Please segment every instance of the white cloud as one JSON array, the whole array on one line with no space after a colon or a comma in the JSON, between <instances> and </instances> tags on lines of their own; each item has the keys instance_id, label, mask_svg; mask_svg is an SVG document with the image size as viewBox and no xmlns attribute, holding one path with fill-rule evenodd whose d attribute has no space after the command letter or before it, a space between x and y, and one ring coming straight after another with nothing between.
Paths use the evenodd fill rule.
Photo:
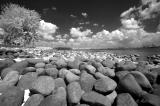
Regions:
<instances>
[{"instance_id":1,"label":"white cloud","mask_svg":"<svg viewBox=\"0 0 160 106\"><path fill-rule=\"evenodd\" d=\"M128 16L131 12L135 10L135 7L131 8L130 9L123 12L123 14L122 12L120 16L124 18L124 17Z\"/></svg>"},{"instance_id":2,"label":"white cloud","mask_svg":"<svg viewBox=\"0 0 160 106\"><path fill-rule=\"evenodd\" d=\"M125 28L130 29L137 29L141 27L138 25L138 21L137 21L133 18L129 19L121 19L122 26Z\"/></svg>"},{"instance_id":3,"label":"white cloud","mask_svg":"<svg viewBox=\"0 0 160 106\"><path fill-rule=\"evenodd\" d=\"M88 16L88 14L86 13L81 13L81 15L85 18L89 17Z\"/></svg>"},{"instance_id":4,"label":"white cloud","mask_svg":"<svg viewBox=\"0 0 160 106\"><path fill-rule=\"evenodd\" d=\"M55 24L50 23L46 22L43 20L40 21L40 26L38 30L37 29L37 33L43 37L45 38L43 39L53 40L54 39L53 36L54 32L55 33L58 28Z\"/></svg>"},{"instance_id":5,"label":"white cloud","mask_svg":"<svg viewBox=\"0 0 160 106\"><path fill-rule=\"evenodd\" d=\"M90 35L93 33L90 29L86 29L85 31L81 31L81 28L77 27L79 28L72 28L70 29L70 33L72 37L82 37Z\"/></svg>"}]
</instances>

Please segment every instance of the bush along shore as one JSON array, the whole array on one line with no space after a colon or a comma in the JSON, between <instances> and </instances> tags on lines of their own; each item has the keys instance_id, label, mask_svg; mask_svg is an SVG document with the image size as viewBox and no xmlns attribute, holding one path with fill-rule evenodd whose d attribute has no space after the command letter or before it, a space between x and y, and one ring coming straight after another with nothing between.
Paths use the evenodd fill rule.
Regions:
<instances>
[{"instance_id":1,"label":"bush along shore","mask_svg":"<svg viewBox=\"0 0 160 106\"><path fill-rule=\"evenodd\" d=\"M111 54L102 54L98 53L99 57L95 54L91 54L82 52L74 52L70 51L65 54L62 52L58 52L53 55L52 51L48 51L52 56L46 54L39 50L26 51L13 49L15 50L2 49L0 53L1 58L3 58L0 62L0 70L1 74L0 85L0 106L160 106L160 56L156 55L148 57L149 61L143 61L133 62L132 58L138 56L118 56ZM34 56L40 52L39 58ZM15 59L20 57L24 59L19 60ZM31 54L36 51L35 55ZM46 56L46 59L41 57ZM78 57L74 56L78 54ZM69 58L72 56L73 58ZM102 57L107 56L109 57Z\"/></svg>"}]
</instances>

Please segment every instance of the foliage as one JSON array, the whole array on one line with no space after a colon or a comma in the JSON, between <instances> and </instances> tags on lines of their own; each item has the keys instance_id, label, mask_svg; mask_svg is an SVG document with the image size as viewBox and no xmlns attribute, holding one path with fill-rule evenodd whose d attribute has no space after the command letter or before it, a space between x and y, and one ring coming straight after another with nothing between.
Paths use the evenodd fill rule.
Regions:
<instances>
[{"instance_id":1,"label":"foliage","mask_svg":"<svg viewBox=\"0 0 160 106\"><path fill-rule=\"evenodd\" d=\"M35 41L38 37L38 35L36 33L37 28L38 30L40 19L41 21L40 16L35 10L30 10L15 4L8 4L3 7L2 10L0 17L0 28L3 28L5 32L4 37L3 35L4 42L5 44L10 45L16 45L16 42L20 42L18 44L22 46L22 45L25 46L26 44L30 44L30 43Z\"/></svg>"}]
</instances>

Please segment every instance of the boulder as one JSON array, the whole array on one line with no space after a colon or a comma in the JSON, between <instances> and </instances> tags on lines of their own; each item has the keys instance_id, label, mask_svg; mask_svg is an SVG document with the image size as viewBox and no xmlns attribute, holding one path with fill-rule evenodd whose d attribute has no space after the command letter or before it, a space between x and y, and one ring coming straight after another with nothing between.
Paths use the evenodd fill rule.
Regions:
<instances>
[{"instance_id":1,"label":"boulder","mask_svg":"<svg viewBox=\"0 0 160 106\"><path fill-rule=\"evenodd\" d=\"M70 72L70 71L64 68L65 69L60 69L58 75L60 78L65 78L66 74Z\"/></svg>"},{"instance_id":2,"label":"boulder","mask_svg":"<svg viewBox=\"0 0 160 106\"><path fill-rule=\"evenodd\" d=\"M55 87L56 89L60 87L62 87L66 88L66 86L65 82L63 78L56 78L55 81Z\"/></svg>"},{"instance_id":3,"label":"boulder","mask_svg":"<svg viewBox=\"0 0 160 106\"><path fill-rule=\"evenodd\" d=\"M115 62L109 59L107 59L101 62L104 67L113 68L114 68Z\"/></svg>"},{"instance_id":4,"label":"boulder","mask_svg":"<svg viewBox=\"0 0 160 106\"><path fill-rule=\"evenodd\" d=\"M11 86L12 86L16 85L19 79L19 73L16 71L10 71L10 73L9 71L5 77L4 77L3 81L7 83Z\"/></svg>"},{"instance_id":5,"label":"boulder","mask_svg":"<svg viewBox=\"0 0 160 106\"><path fill-rule=\"evenodd\" d=\"M136 64L133 64L135 63L128 61L123 62L125 63L121 62L116 64L116 71L132 71L136 70L137 67Z\"/></svg>"},{"instance_id":6,"label":"boulder","mask_svg":"<svg viewBox=\"0 0 160 106\"><path fill-rule=\"evenodd\" d=\"M67 67L67 62L63 59L58 59L56 62L56 64L58 69L65 68Z\"/></svg>"},{"instance_id":7,"label":"boulder","mask_svg":"<svg viewBox=\"0 0 160 106\"><path fill-rule=\"evenodd\" d=\"M38 75L45 75L46 73L45 69L43 68L37 68L36 71L37 74L38 72Z\"/></svg>"},{"instance_id":8,"label":"boulder","mask_svg":"<svg viewBox=\"0 0 160 106\"><path fill-rule=\"evenodd\" d=\"M29 89L33 88L32 87L32 82L33 82L38 78L38 74L35 72L30 72L26 74L21 76L21 78L20 78L18 83L17 86L22 89L24 90Z\"/></svg>"},{"instance_id":9,"label":"boulder","mask_svg":"<svg viewBox=\"0 0 160 106\"><path fill-rule=\"evenodd\" d=\"M107 77L101 78L97 80L96 81L94 85L95 90L98 92L103 93L101 94L106 93L113 91L114 91L117 86L117 83L113 80L106 76Z\"/></svg>"},{"instance_id":10,"label":"boulder","mask_svg":"<svg viewBox=\"0 0 160 106\"><path fill-rule=\"evenodd\" d=\"M54 65L51 65L53 64L49 63L45 65L45 69L52 68L56 68L58 66Z\"/></svg>"},{"instance_id":11,"label":"boulder","mask_svg":"<svg viewBox=\"0 0 160 106\"><path fill-rule=\"evenodd\" d=\"M85 93L82 95L82 101L83 101L88 104L90 105L97 106L97 105L100 106L111 106L111 102L108 100L109 99L104 96L96 92L92 91L91 92Z\"/></svg>"},{"instance_id":12,"label":"boulder","mask_svg":"<svg viewBox=\"0 0 160 106\"><path fill-rule=\"evenodd\" d=\"M48 75L54 78L57 78L58 74L58 72L57 68L48 68L46 69L45 70L47 75Z\"/></svg>"},{"instance_id":13,"label":"boulder","mask_svg":"<svg viewBox=\"0 0 160 106\"><path fill-rule=\"evenodd\" d=\"M81 71L78 69L70 69L69 71L77 75L80 75Z\"/></svg>"},{"instance_id":14,"label":"boulder","mask_svg":"<svg viewBox=\"0 0 160 106\"><path fill-rule=\"evenodd\" d=\"M44 95L48 95L52 92L54 91L55 87L55 82L53 78L48 76L40 76L35 80L34 81L32 84L32 89L31 90Z\"/></svg>"},{"instance_id":15,"label":"boulder","mask_svg":"<svg viewBox=\"0 0 160 106\"><path fill-rule=\"evenodd\" d=\"M112 103L110 104L113 104L117 96L117 92L115 91L113 91L113 92L107 95L106 94L106 98Z\"/></svg>"},{"instance_id":16,"label":"boulder","mask_svg":"<svg viewBox=\"0 0 160 106\"><path fill-rule=\"evenodd\" d=\"M65 76L66 79L68 83L75 82L73 81L77 81L81 78L80 77L76 75L69 71L68 72Z\"/></svg>"},{"instance_id":17,"label":"boulder","mask_svg":"<svg viewBox=\"0 0 160 106\"><path fill-rule=\"evenodd\" d=\"M82 95L82 90L80 84L77 82L74 82L70 83L67 87L68 98L70 103L79 103Z\"/></svg>"},{"instance_id":18,"label":"boulder","mask_svg":"<svg viewBox=\"0 0 160 106\"><path fill-rule=\"evenodd\" d=\"M17 70L10 68L6 68L2 70L1 74L1 78L4 79L4 78L9 72L13 71L17 71Z\"/></svg>"},{"instance_id":19,"label":"boulder","mask_svg":"<svg viewBox=\"0 0 160 106\"><path fill-rule=\"evenodd\" d=\"M115 77L115 70L113 69L111 69L107 67L100 67L96 70L99 70L97 71L105 75L106 76L111 77Z\"/></svg>"},{"instance_id":20,"label":"boulder","mask_svg":"<svg viewBox=\"0 0 160 106\"><path fill-rule=\"evenodd\" d=\"M150 83L143 73L142 73L138 71L132 71L131 73L135 78L138 83L142 88L150 90L152 89L152 87Z\"/></svg>"},{"instance_id":21,"label":"boulder","mask_svg":"<svg viewBox=\"0 0 160 106\"><path fill-rule=\"evenodd\" d=\"M129 93L120 93L122 94L118 94L117 99L117 101L116 106L138 106L138 105Z\"/></svg>"},{"instance_id":22,"label":"boulder","mask_svg":"<svg viewBox=\"0 0 160 106\"><path fill-rule=\"evenodd\" d=\"M18 71L21 75L23 71L29 64L25 59L24 61L18 62L11 65L10 68L11 68L17 71Z\"/></svg>"},{"instance_id":23,"label":"boulder","mask_svg":"<svg viewBox=\"0 0 160 106\"><path fill-rule=\"evenodd\" d=\"M35 64L35 68L44 68L45 67L45 63L44 62L40 62Z\"/></svg>"},{"instance_id":24,"label":"boulder","mask_svg":"<svg viewBox=\"0 0 160 106\"><path fill-rule=\"evenodd\" d=\"M36 72L36 68L34 67L27 67L23 70L22 75L23 75L29 72Z\"/></svg>"},{"instance_id":25,"label":"boulder","mask_svg":"<svg viewBox=\"0 0 160 106\"><path fill-rule=\"evenodd\" d=\"M66 95L67 95L66 92L65 88L61 87L59 87L54 94L51 95L46 97L40 104L39 106L67 106Z\"/></svg>"},{"instance_id":26,"label":"boulder","mask_svg":"<svg viewBox=\"0 0 160 106\"><path fill-rule=\"evenodd\" d=\"M44 101L44 97L40 94L33 94L33 95L29 97L29 99L25 102L24 106L39 106L39 104L40 104L43 99Z\"/></svg>"},{"instance_id":27,"label":"boulder","mask_svg":"<svg viewBox=\"0 0 160 106\"><path fill-rule=\"evenodd\" d=\"M83 71L80 77L80 84L82 89L86 92L87 92L91 91L93 87L95 82L96 82L96 80L92 75L87 73L88 72Z\"/></svg>"},{"instance_id":28,"label":"boulder","mask_svg":"<svg viewBox=\"0 0 160 106\"><path fill-rule=\"evenodd\" d=\"M0 106L21 106L21 105L23 102L24 90L23 92L20 88L12 86L13 87L6 88L2 93L1 91L0 100Z\"/></svg>"},{"instance_id":29,"label":"boulder","mask_svg":"<svg viewBox=\"0 0 160 106\"><path fill-rule=\"evenodd\" d=\"M115 74L117 79L120 80L126 75L130 73L129 71L117 71L119 72L115 72L117 73Z\"/></svg>"},{"instance_id":30,"label":"boulder","mask_svg":"<svg viewBox=\"0 0 160 106\"><path fill-rule=\"evenodd\" d=\"M28 59L27 57L26 62L27 60L30 66L35 66L35 64L40 63L45 61L42 59L29 58Z\"/></svg>"},{"instance_id":31,"label":"boulder","mask_svg":"<svg viewBox=\"0 0 160 106\"><path fill-rule=\"evenodd\" d=\"M149 106L160 106L160 97L159 96L147 93L142 96L142 100L141 101L142 105Z\"/></svg>"},{"instance_id":32,"label":"boulder","mask_svg":"<svg viewBox=\"0 0 160 106\"><path fill-rule=\"evenodd\" d=\"M143 93L143 91L139 84L137 82L133 75L129 74L128 74L122 78L119 82L119 86L120 86L122 91L125 92L133 94L135 96L140 97Z\"/></svg>"},{"instance_id":33,"label":"boulder","mask_svg":"<svg viewBox=\"0 0 160 106\"><path fill-rule=\"evenodd\" d=\"M74 69L79 69L79 66L81 62L79 59L75 59L74 61L68 61L67 64L69 68Z\"/></svg>"}]
</instances>

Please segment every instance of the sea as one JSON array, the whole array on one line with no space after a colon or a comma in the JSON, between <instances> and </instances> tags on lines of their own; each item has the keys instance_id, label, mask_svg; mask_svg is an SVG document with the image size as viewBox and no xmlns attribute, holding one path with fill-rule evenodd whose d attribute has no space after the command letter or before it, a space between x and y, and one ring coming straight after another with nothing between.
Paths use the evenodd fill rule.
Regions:
<instances>
[{"instance_id":1,"label":"sea","mask_svg":"<svg viewBox=\"0 0 160 106\"><path fill-rule=\"evenodd\" d=\"M131 55L138 54L140 56L139 59L144 60L148 59L147 58L147 56L158 55L160 55L160 47L157 47L153 48L140 48L126 49L97 49L99 50L96 49L92 50L94 49L86 50L84 51L97 52L106 52L115 54L120 55Z\"/></svg>"}]
</instances>

